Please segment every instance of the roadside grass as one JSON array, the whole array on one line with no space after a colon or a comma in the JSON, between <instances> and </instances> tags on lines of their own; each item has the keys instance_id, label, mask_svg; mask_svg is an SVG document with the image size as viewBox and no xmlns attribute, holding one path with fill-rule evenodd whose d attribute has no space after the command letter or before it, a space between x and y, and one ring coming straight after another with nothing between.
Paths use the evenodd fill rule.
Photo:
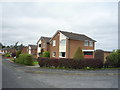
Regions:
<instances>
[{"instance_id":1,"label":"roadside grass","mask_svg":"<svg viewBox=\"0 0 120 90\"><path fill-rule=\"evenodd\" d=\"M9 60L14 62L14 58L9 58L11 59Z\"/></svg>"},{"instance_id":2,"label":"roadside grass","mask_svg":"<svg viewBox=\"0 0 120 90\"><path fill-rule=\"evenodd\" d=\"M34 60L33 65L37 65L38 63L39 62L35 61Z\"/></svg>"}]
</instances>

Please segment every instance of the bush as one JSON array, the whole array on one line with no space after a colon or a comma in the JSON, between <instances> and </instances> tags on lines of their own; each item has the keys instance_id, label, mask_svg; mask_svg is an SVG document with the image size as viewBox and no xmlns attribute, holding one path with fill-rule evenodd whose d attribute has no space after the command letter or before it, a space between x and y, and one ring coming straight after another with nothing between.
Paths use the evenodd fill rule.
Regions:
<instances>
[{"instance_id":1,"label":"bush","mask_svg":"<svg viewBox=\"0 0 120 90\"><path fill-rule=\"evenodd\" d=\"M79 60L84 59L84 55L81 48L79 47L78 47L74 55L73 59L75 60Z\"/></svg>"},{"instance_id":2,"label":"bush","mask_svg":"<svg viewBox=\"0 0 120 90\"><path fill-rule=\"evenodd\" d=\"M18 50L16 54L16 58L18 58L21 53L21 50Z\"/></svg>"},{"instance_id":3,"label":"bush","mask_svg":"<svg viewBox=\"0 0 120 90\"><path fill-rule=\"evenodd\" d=\"M33 66L34 61L32 55L28 54L21 54L20 53L19 58L16 59L16 62L22 64Z\"/></svg>"},{"instance_id":4,"label":"bush","mask_svg":"<svg viewBox=\"0 0 120 90\"><path fill-rule=\"evenodd\" d=\"M6 55L6 57L10 57L10 53L6 53L5 57Z\"/></svg>"},{"instance_id":5,"label":"bush","mask_svg":"<svg viewBox=\"0 0 120 90\"><path fill-rule=\"evenodd\" d=\"M50 57L50 52L47 51L43 53L42 57Z\"/></svg>"},{"instance_id":6,"label":"bush","mask_svg":"<svg viewBox=\"0 0 120 90\"><path fill-rule=\"evenodd\" d=\"M104 62L104 51L102 50L96 50L95 53L94 57L95 55L95 59L98 59Z\"/></svg>"},{"instance_id":7,"label":"bush","mask_svg":"<svg viewBox=\"0 0 120 90\"><path fill-rule=\"evenodd\" d=\"M120 67L120 50L116 50L118 51L114 51L108 56L107 57L107 62L106 60L105 64L108 68L108 66L116 67Z\"/></svg>"},{"instance_id":8,"label":"bush","mask_svg":"<svg viewBox=\"0 0 120 90\"><path fill-rule=\"evenodd\" d=\"M77 69L81 69L86 67L95 68L102 68L103 66L103 64L101 60L95 59L85 59L79 60L81 61L71 59L63 58L58 59L52 58L43 58L39 57L38 60L40 67L61 67L68 68Z\"/></svg>"}]
</instances>

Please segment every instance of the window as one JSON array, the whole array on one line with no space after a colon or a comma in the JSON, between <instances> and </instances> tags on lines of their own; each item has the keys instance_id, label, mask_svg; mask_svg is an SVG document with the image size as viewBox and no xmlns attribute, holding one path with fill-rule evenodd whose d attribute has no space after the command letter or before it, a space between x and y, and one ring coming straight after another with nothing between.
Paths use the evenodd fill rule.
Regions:
<instances>
[{"instance_id":1,"label":"window","mask_svg":"<svg viewBox=\"0 0 120 90\"><path fill-rule=\"evenodd\" d=\"M60 52L60 56L59 54L60 57L65 57L65 52Z\"/></svg>"},{"instance_id":2,"label":"window","mask_svg":"<svg viewBox=\"0 0 120 90\"><path fill-rule=\"evenodd\" d=\"M52 42L53 46L56 46L56 40L53 40L53 44Z\"/></svg>"},{"instance_id":3,"label":"window","mask_svg":"<svg viewBox=\"0 0 120 90\"><path fill-rule=\"evenodd\" d=\"M53 52L52 55L54 58L56 56L56 52Z\"/></svg>"},{"instance_id":4,"label":"window","mask_svg":"<svg viewBox=\"0 0 120 90\"><path fill-rule=\"evenodd\" d=\"M65 45L66 43L66 39L63 39L60 41L60 45Z\"/></svg>"},{"instance_id":5,"label":"window","mask_svg":"<svg viewBox=\"0 0 120 90\"><path fill-rule=\"evenodd\" d=\"M84 42L84 46L88 46L88 40L85 40Z\"/></svg>"},{"instance_id":6,"label":"window","mask_svg":"<svg viewBox=\"0 0 120 90\"><path fill-rule=\"evenodd\" d=\"M93 41L89 41L89 46L93 46Z\"/></svg>"},{"instance_id":7,"label":"window","mask_svg":"<svg viewBox=\"0 0 120 90\"><path fill-rule=\"evenodd\" d=\"M39 44L39 47L41 47L41 44Z\"/></svg>"},{"instance_id":8,"label":"window","mask_svg":"<svg viewBox=\"0 0 120 90\"><path fill-rule=\"evenodd\" d=\"M93 55L93 52L84 52L84 55Z\"/></svg>"}]
</instances>

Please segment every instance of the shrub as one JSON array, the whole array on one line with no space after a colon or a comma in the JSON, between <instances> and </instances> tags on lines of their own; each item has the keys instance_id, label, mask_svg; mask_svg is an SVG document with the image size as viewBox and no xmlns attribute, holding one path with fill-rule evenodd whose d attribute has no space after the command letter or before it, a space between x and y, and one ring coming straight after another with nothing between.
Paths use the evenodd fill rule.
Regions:
<instances>
[{"instance_id":1,"label":"shrub","mask_svg":"<svg viewBox=\"0 0 120 90\"><path fill-rule=\"evenodd\" d=\"M50 52L47 51L43 53L42 57L50 57Z\"/></svg>"},{"instance_id":2,"label":"shrub","mask_svg":"<svg viewBox=\"0 0 120 90\"><path fill-rule=\"evenodd\" d=\"M95 53L95 59L98 59L104 62L104 51L102 50L96 50Z\"/></svg>"},{"instance_id":3,"label":"shrub","mask_svg":"<svg viewBox=\"0 0 120 90\"><path fill-rule=\"evenodd\" d=\"M16 54L16 58L18 58L21 53L21 50L18 50Z\"/></svg>"},{"instance_id":4,"label":"shrub","mask_svg":"<svg viewBox=\"0 0 120 90\"><path fill-rule=\"evenodd\" d=\"M25 56L24 64L27 65L33 66L34 60L32 59L32 55L29 54Z\"/></svg>"},{"instance_id":5,"label":"shrub","mask_svg":"<svg viewBox=\"0 0 120 90\"><path fill-rule=\"evenodd\" d=\"M77 61L79 60L76 60L64 58L57 59L53 58L43 58L39 57L38 60L40 67L61 67L68 68L77 69L81 69L86 67L95 68L102 68L103 66L103 64L101 60L95 59L84 59Z\"/></svg>"},{"instance_id":6,"label":"shrub","mask_svg":"<svg viewBox=\"0 0 120 90\"><path fill-rule=\"evenodd\" d=\"M17 63L28 65L32 66L34 62L32 55L28 54L20 54L18 58L16 60Z\"/></svg>"},{"instance_id":7,"label":"shrub","mask_svg":"<svg viewBox=\"0 0 120 90\"><path fill-rule=\"evenodd\" d=\"M84 55L81 48L79 47L78 47L74 55L73 59L75 60L79 60L84 59Z\"/></svg>"},{"instance_id":8,"label":"shrub","mask_svg":"<svg viewBox=\"0 0 120 90\"><path fill-rule=\"evenodd\" d=\"M10 57L10 53L6 53L5 57L6 55L6 57Z\"/></svg>"},{"instance_id":9,"label":"shrub","mask_svg":"<svg viewBox=\"0 0 120 90\"><path fill-rule=\"evenodd\" d=\"M116 67L120 67L120 50L116 50L118 51L113 51L108 57L107 55L107 60L105 64L106 66L107 64L107 68L109 66Z\"/></svg>"}]
</instances>

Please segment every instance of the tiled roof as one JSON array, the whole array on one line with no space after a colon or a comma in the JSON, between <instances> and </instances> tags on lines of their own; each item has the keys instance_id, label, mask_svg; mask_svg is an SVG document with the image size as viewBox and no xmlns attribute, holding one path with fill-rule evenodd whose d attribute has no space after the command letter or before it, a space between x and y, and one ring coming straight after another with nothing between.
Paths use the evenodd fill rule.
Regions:
<instances>
[{"instance_id":1,"label":"tiled roof","mask_svg":"<svg viewBox=\"0 0 120 90\"><path fill-rule=\"evenodd\" d=\"M41 40L43 39L47 44L51 38L52 37L47 37L41 36L37 43Z\"/></svg>"},{"instance_id":2,"label":"tiled roof","mask_svg":"<svg viewBox=\"0 0 120 90\"><path fill-rule=\"evenodd\" d=\"M45 40L45 42L50 42L48 41L52 38L48 37L42 37L40 38Z\"/></svg>"},{"instance_id":3,"label":"tiled roof","mask_svg":"<svg viewBox=\"0 0 120 90\"><path fill-rule=\"evenodd\" d=\"M31 47L31 49L37 49L37 45L27 45Z\"/></svg>"},{"instance_id":4,"label":"tiled roof","mask_svg":"<svg viewBox=\"0 0 120 90\"><path fill-rule=\"evenodd\" d=\"M80 41L88 40L96 42L96 41L87 36L83 34L79 34L70 32L62 31L58 31L60 32L70 39L77 40L82 40Z\"/></svg>"}]
</instances>

